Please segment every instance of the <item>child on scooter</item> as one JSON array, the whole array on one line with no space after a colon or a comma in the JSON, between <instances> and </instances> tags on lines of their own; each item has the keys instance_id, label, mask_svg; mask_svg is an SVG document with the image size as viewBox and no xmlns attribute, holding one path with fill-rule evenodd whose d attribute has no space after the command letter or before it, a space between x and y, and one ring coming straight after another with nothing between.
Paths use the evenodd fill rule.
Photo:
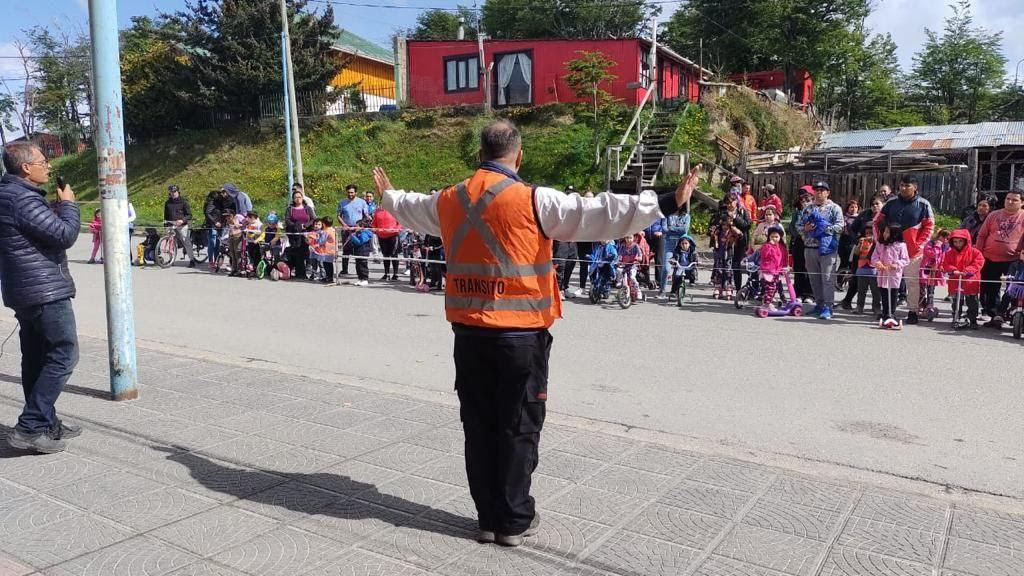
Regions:
<instances>
[{"instance_id":1,"label":"child on scooter","mask_svg":"<svg viewBox=\"0 0 1024 576\"><path fill-rule=\"evenodd\" d=\"M980 274L985 262L983 254L978 249L973 247L970 232L965 229L953 230L950 236L950 243L951 249L946 254L941 265L941 270L949 275L948 285L950 293L954 295L953 309L954 317L954 327L958 327L960 319L959 315L965 302L967 306L967 319L970 328L975 330L979 328L977 319L979 306L978 297L981 289Z\"/></svg>"},{"instance_id":2,"label":"child on scooter","mask_svg":"<svg viewBox=\"0 0 1024 576\"><path fill-rule=\"evenodd\" d=\"M783 230L778 226L773 226L767 230L767 243L763 244L759 250L760 260L759 264L762 289L762 306L772 313L776 310L773 303L777 290L780 274L785 267L788 259L788 253L782 241Z\"/></svg>"}]
</instances>

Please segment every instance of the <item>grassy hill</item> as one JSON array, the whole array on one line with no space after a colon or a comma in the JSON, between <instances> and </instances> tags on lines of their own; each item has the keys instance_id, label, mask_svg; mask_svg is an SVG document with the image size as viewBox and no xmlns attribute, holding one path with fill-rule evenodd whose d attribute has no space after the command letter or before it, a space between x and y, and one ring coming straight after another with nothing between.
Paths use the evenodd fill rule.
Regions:
<instances>
[{"instance_id":1,"label":"grassy hill","mask_svg":"<svg viewBox=\"0 0 1024 576\"><path fill-rule=\"evenodd\" d=\"M355 182L362 190L372 187L371 167L384 166L397 186L423 191L455 182L471 173L476 165L478 130L488 121L482 117L441 117L434 111L411 111L394 118L355 118L328 121L304 129L302 142L306 188L316 203L318 213L332 214L346 184ZM284 139L280 130L234 129L230 130L186 131L152 141L136 142L127 150L129 193L140 223L160 223L168 184L179 184L197 214L207 193L231 181L250 194L261 215L272 209L280 210L287 204L287 184ZM599 186L603 181L603 171L593 166L593 130L564 108L523 112L516 118L524 137L524 178L536 184L557 186ZM95 152L91 150L54 161L54 170L70 182L83 202L98 201Z\"/></svg>"}]
</instances>

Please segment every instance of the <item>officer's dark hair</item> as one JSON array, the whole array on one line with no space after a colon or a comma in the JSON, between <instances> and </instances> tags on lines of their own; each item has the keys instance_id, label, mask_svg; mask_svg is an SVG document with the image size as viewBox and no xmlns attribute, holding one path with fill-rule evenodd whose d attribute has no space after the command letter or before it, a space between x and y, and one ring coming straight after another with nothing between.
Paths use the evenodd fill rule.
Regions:
<instances>
[{"instance_id":1,"label":"officer's dark hair","mask_svg":"<svg viewBox=\"0 0 1024 576\"><path fill-rule=\"evenodd\" d=\"M508 120L498 120L486 126L481 132L481 141L480 156L482 161L504 158L513 154L521 148L521 136L514 123Z\"/></svg>"},{"instance_id":2,"label":"officer's dark hair","mask_svg":"<svg viewBox=\"0 0 1024 576\"><path fill-rule=\"evenodd\" d=\"M7 144L3 149L2 159L5 171L17 176L23 176L22 165L32 163L35 150L42 152L37 144L27 141L20 141Z\"/></svg>"}]
</instances>

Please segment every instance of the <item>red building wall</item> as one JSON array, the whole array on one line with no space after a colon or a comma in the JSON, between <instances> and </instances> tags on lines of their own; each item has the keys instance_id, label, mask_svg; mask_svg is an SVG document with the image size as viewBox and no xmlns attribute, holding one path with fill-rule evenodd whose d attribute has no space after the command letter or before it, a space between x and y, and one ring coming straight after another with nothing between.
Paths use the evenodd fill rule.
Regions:
<instances>
[{"instance_id":1,"label":"red building wall","mask_svg":"<svg viewBox=\"0 0 1024 576\"><path fill-rule=\"evenodd\" d=\"M644 89L628 89L627 84L639 81L642 52L648 49L637 39L616 40L488 40L484 44L485 63L495 62L495 56L508 52L532 51L532 98L535 105L559 102L580 101L563 79L567 73L565 63L578 57L580 51L599 51L617 64L609 70L618 78L605 84L603 88L626 104L635 105L643 98ZM476 54L479 49L475 41L410 41L408 43L408 75L409 97L413 105L427 107L482 103L484 97L483 78L478 89L445 93L445 57ZM696 85L696 73L679 62L682 71L692 79L685 83ZM497 64L491 71L492 85L497 74ZM698 89L692 88L690 94L698 94Z\"/></svg>"},{"instance_id":2,"label":"red building wall","mask_svg":"<svg viewBox=\"0 0 1024 576\"><path fill-rule=\"evenodd\" d=\"M762 71L743 74L734 74L729 76L729 80L736 83L745 85L755 90L779 89L783 90L785 86L785 74L783 70L774 70L770 71ZM795 69L793 73L794 101L801 104L813 104L813 81L809 72L804 69Z\"/></svg>"}]
</instances>

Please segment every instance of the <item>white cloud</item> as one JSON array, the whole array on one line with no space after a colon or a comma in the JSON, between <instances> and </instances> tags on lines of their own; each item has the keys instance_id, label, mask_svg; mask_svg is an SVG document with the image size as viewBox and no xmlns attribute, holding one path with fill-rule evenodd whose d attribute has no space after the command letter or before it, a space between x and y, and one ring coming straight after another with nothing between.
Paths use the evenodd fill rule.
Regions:
<instances>
[{"instance_id":1,"label":"white cloud","mask_svg":"<svg viewBox=\"0 0 1024 576\"><path fill-rule=\"evenodd\" d=\"M86 11L88 11L88 1L90 0L76 0L76 1L80 8Z\"/></svg>"},{"instance_id":2,"label":"white cloud","mask_svg":"<svg viewBox=\"0 0 1024 576\"><path fill-rule=\"evenodd\" d=\"M879 0L867 22L869 28L876 33L890 33L898 46L898 56L902 67L907 71L911 68L913 55L920 50L925 41L925 28L938 32L942 31L944 21L952 12L948 1L938 0ZM1003 53L1007 60L1007 77L1012 82L1017 62L1024 57L1024 38L1017 31L1024 27L1024 13L1020 0L974 0L971 5L975 24L992 32L1003 32ZM1021 67L1024 76L1024 63Z\"/></svg>"}]
</instances>

